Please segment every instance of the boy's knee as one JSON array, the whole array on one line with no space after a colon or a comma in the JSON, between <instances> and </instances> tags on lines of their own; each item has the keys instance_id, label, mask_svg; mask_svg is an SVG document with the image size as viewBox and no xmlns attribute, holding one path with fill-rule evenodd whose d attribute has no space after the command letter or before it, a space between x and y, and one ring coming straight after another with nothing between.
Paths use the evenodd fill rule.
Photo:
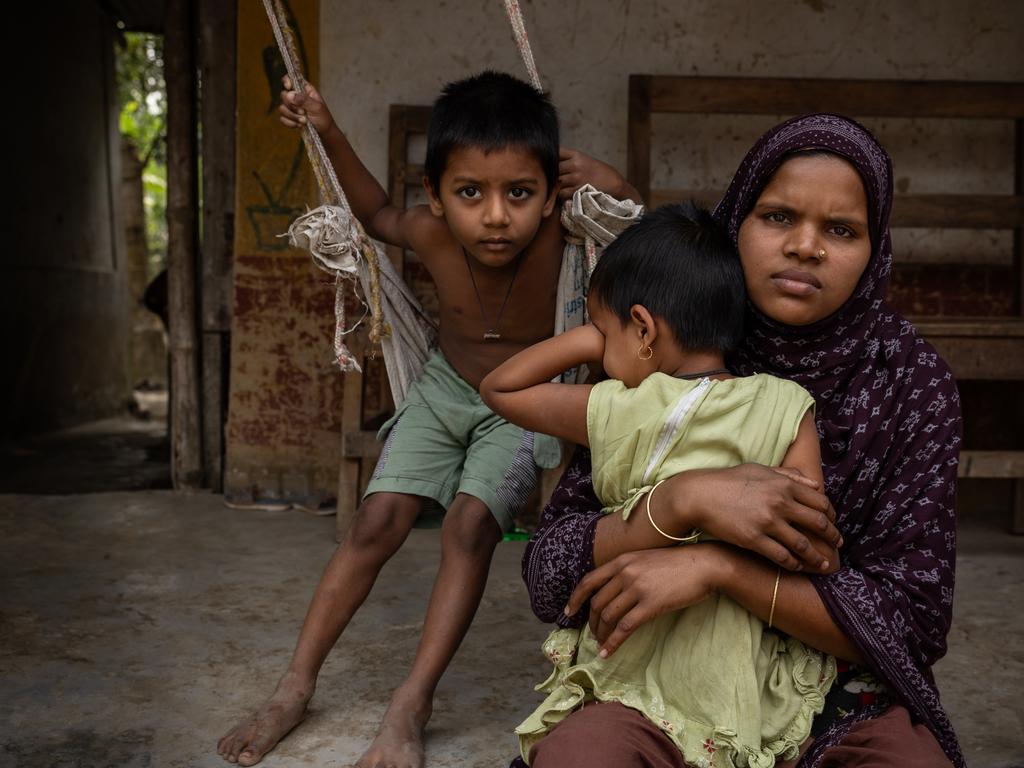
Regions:
<instances>
[{"instance_id":1,"label":"boy's knee","mask_svg":"<svg viewBox=\"0 0 1024 768\"><path fill-rule=\"evenodd\" d=\"M502 532L500 527L486 504L472 496L460 495L446 513L443 524L443 545L446 549L476 553L487 547L493 548L501 538Z\"/></svg>"},{"instance_id":2,"label":"boy's knee","mask_svg":"<svg viewBox=\"0 0 1024 768\"><path fill-rule=\"evenodd\" d=\"M395 498L393 494L373 494L362 503L354 517L345 540L346 545L362 550L378 550L389 553L401 545L407 535L418 512L417 502L408 503L406 500Z\"/></svg>"}]
</instances>

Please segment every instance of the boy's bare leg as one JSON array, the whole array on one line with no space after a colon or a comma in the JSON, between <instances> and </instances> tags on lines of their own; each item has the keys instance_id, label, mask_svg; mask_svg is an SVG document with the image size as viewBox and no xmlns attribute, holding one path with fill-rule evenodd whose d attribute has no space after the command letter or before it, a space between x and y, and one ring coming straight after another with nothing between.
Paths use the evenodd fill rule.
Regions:
<instances>
[{"instance_id":1,"label":"boy's bare leg","mask_svg":"<svg viewBox=\"0 0 1024 768\"><path fill-rule=\"evenodd\" d=\"M431 714L435 688L466 633L481 600L495 547L501 539L501 530L485 504L475 497L459 494L445 515L442 533L442 559L430 600L423 630L413 666L407 678L395 692L372 745L357 763L357 768L421 768L424 763L423 731Z\"/></svg>"},{"instance_id":2,"label":"boy's bare leg","mask_svg":"<svg viewBox=\"0 0 1024 768\"><path fill-rule=\"evenodd\" d=\"M315 688L316 677L324 660L355 612L366 598L381 568L405 540L423 504L422 497L393 493L376 493L367 498L360 507L348 533L331 558L317 586L300 633L291 663L270 698L250 716L237 725L218 741L218 754L228 761L244 766L254 765L300 722Z\"/></svg>"}]
</instances>

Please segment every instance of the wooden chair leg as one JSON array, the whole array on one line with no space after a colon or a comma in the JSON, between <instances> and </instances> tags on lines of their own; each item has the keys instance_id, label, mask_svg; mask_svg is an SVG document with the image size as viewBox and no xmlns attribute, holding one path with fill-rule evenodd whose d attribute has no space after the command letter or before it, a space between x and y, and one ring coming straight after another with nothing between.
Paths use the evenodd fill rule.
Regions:
<instances>
[{"instance_id":1,"label":"wooden chair leg","mask_svg":"<svg viewBox=\"0 0 1024 768\"><path fill-rule=\"evenodd\" d=\"M1013 519L1011 531L1015 534L1020 534L1024 535L1024 480L1019 479L1014 481L1013 506Z\"/></svg>"},{"instance_id":2,"label":"wooden chair leg","mask_svg":"<svg viewBox=\"0 0 1024 768\"><path fill-rule=\"evenodd\" d=\"M344 440L345 433L358 430L361 425L362 399L362 376L354 373L344 375L343 393L342 436L343 443L342 457L340 462L335 537L339 542L345 537L358 506L360 474L362 460L357 457L345 457Z\"/></svg>"}]
</instances>

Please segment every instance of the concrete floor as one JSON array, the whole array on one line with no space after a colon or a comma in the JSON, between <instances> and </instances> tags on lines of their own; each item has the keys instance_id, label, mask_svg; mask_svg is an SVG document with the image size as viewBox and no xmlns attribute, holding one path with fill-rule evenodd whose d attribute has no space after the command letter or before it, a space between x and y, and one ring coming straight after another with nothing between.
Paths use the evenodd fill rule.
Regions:
<instances>
[{"instance_id":1,"label":"concrete floor","mask_svg":"<svg viewBox=\"0 0 1024 768\"><path fill-rule=\"evenodd\" d=\"M216 739L271 689L288 658L314 582L332 550L334 519L291 513L227 510L218 496L152 491L60 496L0 495L0 765L68 768L221 766L214 752ZM936 669L945 699L973 768L1024 766L1024 642L1024 541L980 520L962 524L956 615L947 656ZM310 717L263 762L267 766L346 766L360 755L413 654L438 557L438 530L419 530L386 568L373 594L324 668ZM522 542L499 546L487 592L473 629L441 686L428 740L428 766L504 766L516 750L511 730L536 702L530 686L547 675L547 665L536 650L547 631L532 618L519 575Z\"/></svg>"}]
</instances>

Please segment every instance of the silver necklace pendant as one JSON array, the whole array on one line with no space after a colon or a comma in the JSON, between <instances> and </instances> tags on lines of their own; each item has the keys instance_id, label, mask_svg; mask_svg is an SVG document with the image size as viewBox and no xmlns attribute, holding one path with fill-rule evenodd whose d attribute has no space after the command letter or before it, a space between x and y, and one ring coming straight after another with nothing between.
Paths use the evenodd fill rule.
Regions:
<instances>
[{"instance_id":1,"label":"silver necklace pendant","mask_svg":"<svg viewBox=\"0 0 1024 768\"><path fill-rule=\"evenodd\" d=\"M501 334L493 330L488 330L483 334L483 338L485 341L490 340L501 340Z\"/></svg>"}]
</instances>

